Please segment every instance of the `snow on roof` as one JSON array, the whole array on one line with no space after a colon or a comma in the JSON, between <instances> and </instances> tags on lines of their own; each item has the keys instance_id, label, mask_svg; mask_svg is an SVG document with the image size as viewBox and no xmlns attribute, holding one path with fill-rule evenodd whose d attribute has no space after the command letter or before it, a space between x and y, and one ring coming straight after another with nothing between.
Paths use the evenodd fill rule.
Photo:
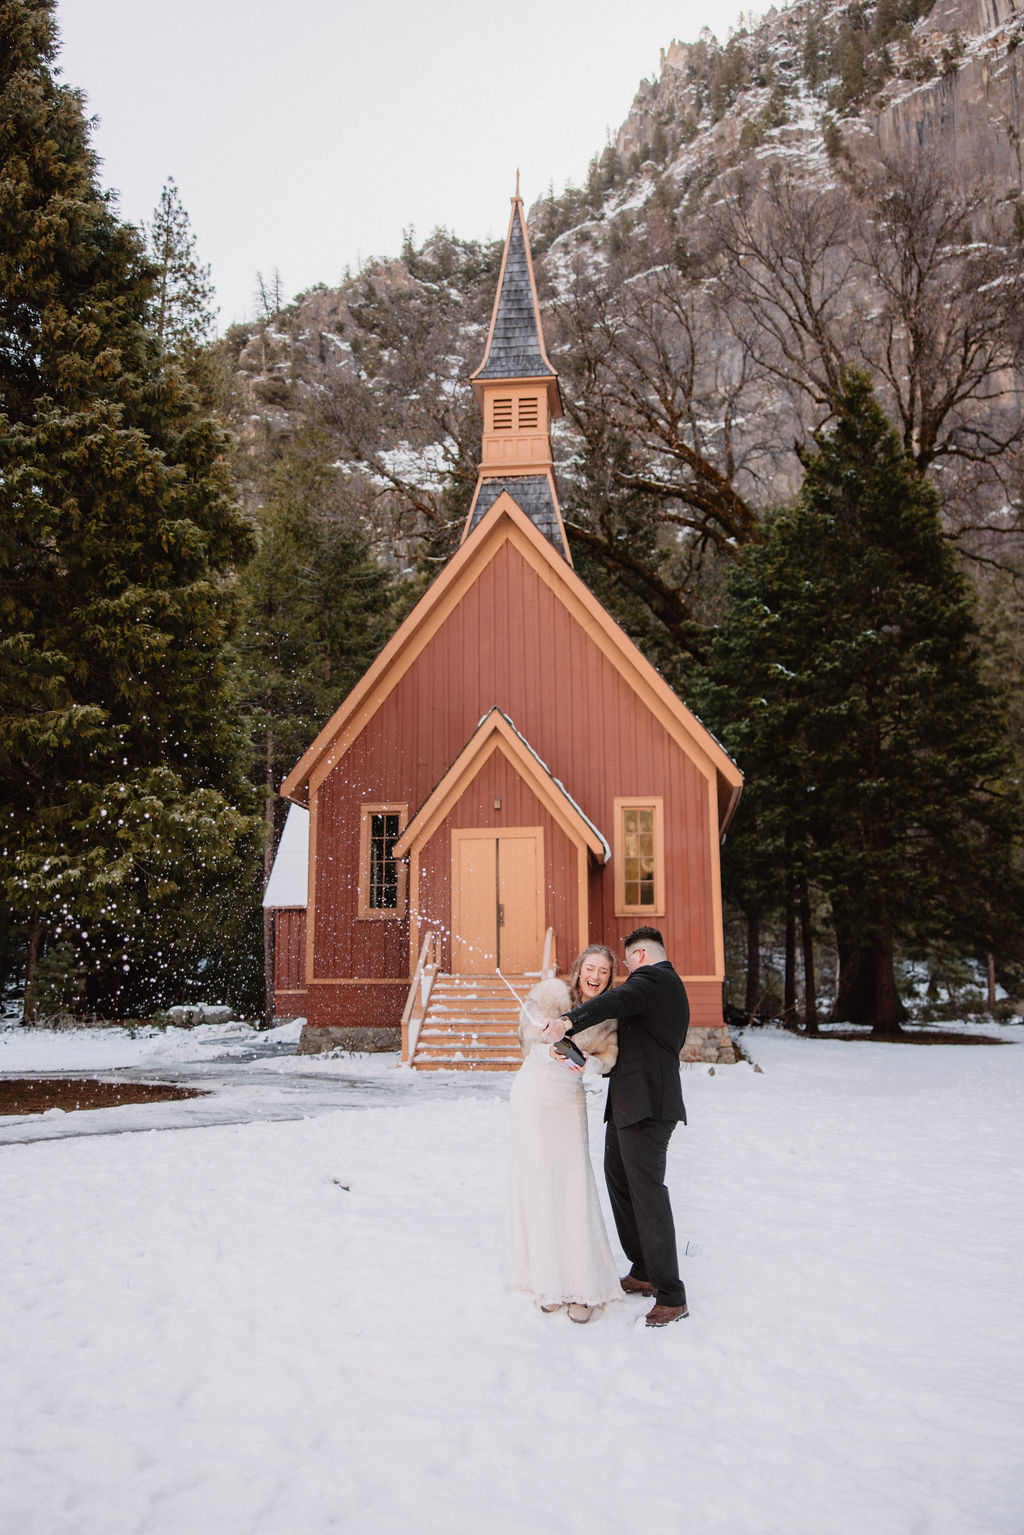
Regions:
<instances>
[{"instance_id":1,"label":"snow on roof","mask_svg":"<svg viewBox=\"0 0 1024 1535\"><path fill-rule=\"evenodd\" d=\"M289 809L263 899L263 908L303 908L307 907L309 826L309 811L293 803Z\"/></svg>"}]
</instances>

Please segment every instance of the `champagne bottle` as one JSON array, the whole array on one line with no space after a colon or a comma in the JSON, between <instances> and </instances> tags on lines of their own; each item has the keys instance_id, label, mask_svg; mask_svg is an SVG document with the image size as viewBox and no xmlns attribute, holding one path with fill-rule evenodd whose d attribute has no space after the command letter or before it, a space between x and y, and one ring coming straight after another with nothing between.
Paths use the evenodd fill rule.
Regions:
<instances>
[{"instance_id":1,"label":"champagne bottle","mask_svg":"<svg viewBox=\"0 0 1024 1535\"><path fill-rule=\"evenodd\" d=\"M555 1043L554 1047L557 1052L567 1058L574 1064L581 1067L585 1065L586 1057L573 1040L566 1036L562 1040Z\"/></svg>"},{"instance_id":2,"label":"champagne bottle","mask_svg":"<svg viewBox=\"0 0 1024 1535\"><path fill-rule=\"evenodd\" d=\"M554 1048L557 1052L568 1059L575 1065L580 1067L585 1066L586 1057L576 1044L566 1036L560 1041L554 1044ZM529 1022L539 1029L543 1028L550 1020L542 1013L534 998L527 998L523 1006L524 1012Z\"/></svg>"}]
</instances>

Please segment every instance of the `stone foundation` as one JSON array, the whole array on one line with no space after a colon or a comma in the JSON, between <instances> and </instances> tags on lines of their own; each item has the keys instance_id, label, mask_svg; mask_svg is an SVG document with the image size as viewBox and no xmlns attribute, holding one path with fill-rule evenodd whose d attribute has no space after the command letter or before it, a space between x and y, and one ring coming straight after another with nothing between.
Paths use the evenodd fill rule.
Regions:
<instances>
[{"instance_id":1,"label":"stone foundation","mask_svg":"<svg viewBox=\"0 0 1024 1535\"><path fill-rule=\"evenodd\" d=\"M312 1027L307 1023L302 1030L297 1050L298 1055L323 1053L338 1049L348 1051L377 1052L401 1050L402 1042L401 1025L376 1027L360 1026L349 1027L328 1025Z\"/></svg>"},{"instance_id":2,"label":"stone foundation","mask_svg":"<svg viewBox=\"0 0 1024 1535\"><path fill-rule=\"evenodd\" d=\"M323 1053L338 1049L348 1051L376 1052L401 1050L401 1026L370 1027L366 1026L311 1026L307 1024L302 1031L297 1050L300 1055ZM734 1064L738 1058L727 1028L690 1026L681 1056L682 1063L716 1064Z\"/></svg>"},{"instance_id":3,"label":"stone foundation","mask_svg":"<svg viewBox=\"0 0 1024 1535\"><path fill-rule=\"evenodd\" d=\"M682 1063L725 1064L735 1064L738 1058L727 1028L699 1027L690 1026L681 1056Z\"/></svg>"}]
</instances>

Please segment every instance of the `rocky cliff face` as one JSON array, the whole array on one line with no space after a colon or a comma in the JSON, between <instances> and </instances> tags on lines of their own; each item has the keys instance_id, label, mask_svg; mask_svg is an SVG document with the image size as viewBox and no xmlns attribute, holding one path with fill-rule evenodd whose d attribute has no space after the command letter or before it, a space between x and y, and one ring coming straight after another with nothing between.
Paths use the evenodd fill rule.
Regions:
<instances>
[{"instance_id":1,"label":"rocky cliff face","mask_svg":"<svg viewBox=\"0 0 1024 1535\"><path fill-rule=\"evenodd\" d=\"M603 319L613 337L630 324L628 284L660 269L683 272L704 223L732 194L731 175L739 169L757 194L775 164L816 199L865 181L884 161L911 164L923 149L992 188L986 212L971 221L974 240L985 216L1004 238L1024 228L1021 73L1024 56L1024 5L1011 0L941 0L921 15L922 0L802 0L720 45L710 34L665 48L657 79L643 82L614 143L594 159L587 185L534 205L529 221L537 272L550 300L563 300L581 271L605 288ZM341 466L350 464L381 505L402 502L415 524L456 522L462 489L473 484L478 418L465 378L480 358L500 250L475 247L439 232L419 251L367 268L338 289L319 288L247 330L237 326L221 346L235 385L235 418L242 440L261 450L288 441L310 417L326 416ZM801 472L795 446L816 423L813 411L792 404L764 371L753 400L739 388L746 357L734 327L719 317L700 343L714 375L695 415L695 431L714 444L722 472L760 507L790 493ZM847 281L836 324L856 341L856 323L874 304L855 276ZM565 420L556 443L565 488L588 451ZM560 338L567 370L588 339L580 332ZM559 347L557 303L547 306L548 341ZM567 399L586 382L565 376ZM754 469L742 468L748 452L756 453Z\"/></svg>"},{"instance_id":2,"label":"rocky cliff face","mask_svg":"<svg viewBox=\"0 0 1024 1535\"><path fill-rule=\"evenodd\" d=\"M848 155L862 161L911 155L925 146L969 174L991 180L995 202L1015 202L1024 188L1024 8L1011 0L939 0L930 11L883 44L872 44L887 79L870 80L853 104L835 104L837 79L828 75L838 49L822 47L822 68L817 79L809 62L809 36L837 38L850 23L850 7L802 3L769 14L753 34L740 34L721 50L708 34L696 43L673 42L662 52L659 78L642 83L614 146L624 162L646 160L650 172L653 146L667 135L678 140L663 163L669 172L733 165L762 140L758 128L767 128L776 141L809 150L820 139L826 117L834 120ZM859 14L868 26L877 7L863 7ZM709 99L717 87L721 96L717 105ZM726 105L720 104L724 76Z\"/></svg>"},{"instance_id":3,"label":"rocky cliff face","mask_svg":"<svg viewBox=\"0 0 1024 1535\"><path fill-rule=\"evenodd\" d=\"M1024 184L1021 143L1024 90L1024 11L1008 0L941 0L918 25L917 38L927 57L942 57L952 38L963 44L963 54L950 60L940 78L924 81L908 90L905 80L892 82L883 93L878 108L864 116L882 154L901 157L926 145L958 166L991 180L996 201L1017 200Z\"/></svg>"}]
</instances>

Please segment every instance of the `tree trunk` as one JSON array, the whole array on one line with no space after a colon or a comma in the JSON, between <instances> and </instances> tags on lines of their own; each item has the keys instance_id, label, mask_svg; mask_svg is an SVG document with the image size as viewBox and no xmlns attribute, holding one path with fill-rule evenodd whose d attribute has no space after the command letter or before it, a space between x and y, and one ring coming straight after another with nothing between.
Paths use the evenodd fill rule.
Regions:
<instances>
[{"instance_id":1,"label":"tree trunk","mask_svg":"<svg viewBox=\"0 0 1024 1535\"><path fill-rule=\"evenodd\" d=\"M832 1021L854 1023L874 1023L874 972L870 960L870 947L858 941L837 917L836 922L836 938L838 957L837 995L831 1016Z\"/></svg>"},{"instance_id":2,"label":"tree trunk","mask_svg":"<svg viewBox=\"0 0 1024 1535\"><path fill-rule=\"evenodd\" d=\"M792 875L787 875L786 882L784 995L783 1000L783 1018L786 1023L794 1023L796 1016L796 911Z\"/></svg>"},{"instance_id":3,"label":"tree trunk","mask_svg":"<svg viewBox=\"0 0 1024 1535\"><path fill-rule=\"evenodd\" d=\"M895 982L891 937L887 938L882 932L864 935L858 926L836 915L835 926L839 965L837 996L831 1016L833 1021L857 1024L870 1024L875 1032L882 1034L897 1033L901 1023L910 1017L899 998Z\"/></svg>"},{"instance_id":4,"label":"tree trunk","mask_svg":"<svg viewBox=\"0 0 1024 1535\"><path fill-rule=\"evenodd\" d=\"M816 994L816 981L813 946L813 932L808 884L805 874L799 880L799 910L804 973L804 1023L806 1033L810 1036L818 1036L818 1024Z\"/></svg>"},{"instance_id":5,"label":"tree trunk","mask_svg":"<svg viewBox=\"0 0 1024 1535\"><path fill-rule=\"evenodd\" d=\"M268 726L265 744L265 806L264 893L268 885L275 855L275 822L276 796L274 782L274 733ZM274 926L273 913L265 908L263 919L264 978L265 984L263 1018L263 1025L268 1028L272 1026L274 1017Z\"/></svg>"},{"instance_id":6,"label":"tree trunk","mask_svg":"<svg viewBox=\"0 0 1024 1535\"><path fill-rule=\"evenodd\" d=\"M34 917L30 929L26 965L22 1023L33 1025L36 1021L36 999L38 964L41 935L41 924L38 917Z\"/></svg>"},{"instance_id":7,"label":"tree trunk","mask_svg":"<svg viewBox=\"0 0 1024 1535\"><path fill-rule=\"evenodd\" d=\"M874 942L875 998L875 1012L873 1034L884 1035L901 1032L901 1024L909 1016L898 995L895 977L891 923L884 917L881 930Z\"/></svg>"},{"instance_id":8,"label":"tree trunk","mask_svg":"<svg viewBox=\"0 0 1024 1535\"><path fill-rule=\"evenodd\" d=\"M758 915L754 912L747 912L746 984L745 1009L748 1018L752 1017L757 1010L760 999L760 952Z\"/></svg>"},{"instance_id":9,"label":"tree trunk","mask_svg":"<svg viewBox=\"0 0 1024 1535\"><path fill-rule=\"evenodd\" d=\"M993 1011L996 1005L996 981L995 956L990 951L987 955L987 999L989 1011Z\"/></svg>"}]
</instances>

